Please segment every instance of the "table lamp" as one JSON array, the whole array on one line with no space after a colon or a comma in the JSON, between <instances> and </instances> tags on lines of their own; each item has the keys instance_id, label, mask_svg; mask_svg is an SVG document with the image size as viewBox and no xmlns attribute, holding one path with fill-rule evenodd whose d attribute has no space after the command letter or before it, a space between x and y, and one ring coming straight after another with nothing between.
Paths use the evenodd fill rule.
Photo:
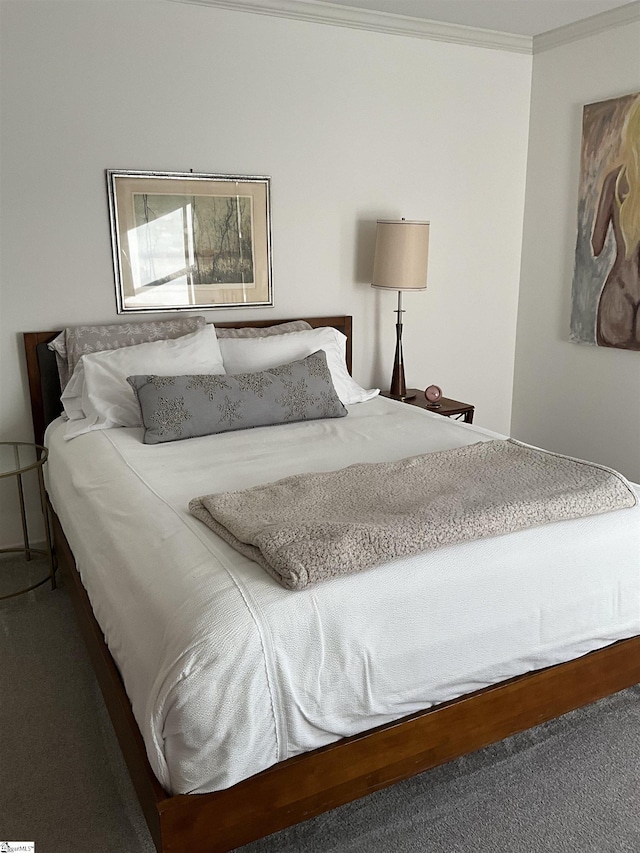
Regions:
<instances>
[{"instance_id":1,"label":"table lamp","mask_svg":"<svg viewBox=\"0 0 640 853\"><path fill-rule=\"evenodd\" d=\"M427 285L427 275L430 223L422 221L402 220L377 220L377 227L372 287L398 290L398 301L396 329L396 346L392 378L389 396L402 400L412 399L415 395L407 395L406 389L402 348L402 333L403 323L402 292L407 291L425 290Z\"/></svg>"}]
</instances>

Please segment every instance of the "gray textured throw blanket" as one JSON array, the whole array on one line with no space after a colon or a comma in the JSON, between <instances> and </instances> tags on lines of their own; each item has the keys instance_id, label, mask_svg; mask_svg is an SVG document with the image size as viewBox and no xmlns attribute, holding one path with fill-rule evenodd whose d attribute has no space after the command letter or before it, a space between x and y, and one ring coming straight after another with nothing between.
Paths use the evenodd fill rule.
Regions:
<instances>
[{"instance_id":1,"label":"gray textured throw blanket","mask_svg":"<svg viewBox=\"0 0 640 853\"><path fill-rule=\"evenodd\" d=\"M334 472L298 475L249 489L194 498L188 506L191 512L237 550L259 564L284 586L294 589L437 547L513 532L530 527L634 506L638 502L634 491L621 475L604 467L535 449L511 440L495 440L446 451L417 456L390 463L359 463Z\"/></svg>"}]
</instances>

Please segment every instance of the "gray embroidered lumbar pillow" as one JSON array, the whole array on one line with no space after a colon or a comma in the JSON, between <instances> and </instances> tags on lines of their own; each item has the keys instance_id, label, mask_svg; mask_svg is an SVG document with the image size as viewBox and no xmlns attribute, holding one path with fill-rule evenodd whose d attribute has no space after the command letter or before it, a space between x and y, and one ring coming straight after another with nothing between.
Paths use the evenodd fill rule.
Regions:
<instances>
[{"instance_id":1,"label":"gray embroidered lumbar pillow","mask_svg":"<svg viewBox=\"0 0 640 853\"><path fill-rule=\"evenodd\" d=\"M335 392L324 351L320 350L302 359L261 372L230 375L130 376L128 380L137 396L145 429L144 443L153 444L248 428L323 418L343 417L348 413Z\"/></svg>"}]
</instances>

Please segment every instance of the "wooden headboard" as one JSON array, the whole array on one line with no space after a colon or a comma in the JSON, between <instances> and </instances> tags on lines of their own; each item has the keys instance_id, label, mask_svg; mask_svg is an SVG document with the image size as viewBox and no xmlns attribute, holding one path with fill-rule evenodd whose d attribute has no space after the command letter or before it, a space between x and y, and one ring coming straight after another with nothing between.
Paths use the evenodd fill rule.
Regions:
<instances>
[{"instance_id":1,"label":"wooden headboard","mask_svg":"<svg viewBox=\"0 0 640 853\"><path fill-rule=\"evenodd\" d=\"M61 392L55 355L47 346L61 331L27 332L23 334L25 346L35 443L43 444L45 428L61 413L60 396ZM346 363L350 373L352 369L352 318L349 314L328 317L296 318L305 320L314 328L329 326L335 328L347 337L346 350ZM237 328L245 327L260 328L291 321L269 319L240 322L231 322L215 323L216 327Z\"/></svg>"}]
</instances>

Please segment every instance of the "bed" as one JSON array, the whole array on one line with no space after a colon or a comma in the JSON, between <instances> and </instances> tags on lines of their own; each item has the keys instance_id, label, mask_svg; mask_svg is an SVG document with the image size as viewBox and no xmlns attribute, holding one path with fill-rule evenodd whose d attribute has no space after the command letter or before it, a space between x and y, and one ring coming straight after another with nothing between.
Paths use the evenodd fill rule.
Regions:
<instances>
[{"instance_id":1,"label":"bed","mask_svg":"<svg viewBox=\"0 0 640 853\"><path fill-rule=\"evenodd\" d=\"M196 780L197 761L188 762L172 777L150 744L154 737L142 711L152 690L140 688L140 665L121 647L127 628L115 629L87 574L84 585L77 570L95 559L87 542L106 553L115 533L99 529L99 513L90 520L96 527L95 539L84 540L74 520L82 508L63 499L65 477L81 493L104 473L93 449L99 445L116 461L118 483L126 473L124 491L133 501L124 514L134 511L139 488L153 496L163 529L188 526L199 566L203 549L222 561L234 559L197 520L187 521L179 508L190 495L207 490L208 476L164 493L161 473L140 441L140 430L111 430L82 442L84 478L74 478L75 440L64 444L58 422L60 388L53 354L46 348L57 332L36 332L24 334L36 441L41 441L49 424L51 509L57 560L68 573L72 595L87 644L132 780L158 851L225 852L640 682L640 583L637 512L576 522L572 541L561 526L547 541L535 531L525 532L525 551L553 554L542 568L552 580L562 560L584 570L578 595L568 585L553 590L557 607L573 610L574 628L591 614L598 625L568 640L553 620L553 608L541 598L538 607L515 618L517 591L501 590L487 606L505 610L505 645L515 649L529 631L556 640L526 646L499 667L492 666L502 657L496 632L485 637L492 665L479 674L477 662L470 662L463 678L451 681L450 660L464 655L464 642L456 649L455 631L447 640L442 666L427 702L407 680L437 646L422 638L411 647L412 630L418 631L419 610L406 608L399 657L389 656L388 670L371 670L382 681L404 661L403 685L390 702L369 683L368 723L340 718L341 706L324 686L327 722L313 715L312 698L300 697L282 725L301 736L284 738L288 749L271 748L264 723L252 721L247 730L266 755L257 758L265 768L252 773L253 758L227 771L216 766L215 747L210 750L207 775ZM245 433L241 456L228 433L216 487L243 486L304 470L304 465L335 467L352 462L354 446L366 461L371 435L378 431L391 456L399 435L406 455L442 448L442 442L463 445L494 438L493 434L393 401L376 398L349 408L349 416L340 420L290 424L285 443L278 426ZM292 626L282 604L292 596L323 615L323 624L343 605L356 577L333 579L309 594L275 589L267 575L241 558L229 571L252 577L251 593L270 633L278 639L274 665L289 670L292 685L302 680L294 660L279 653ZM159 729L169 744L184 720L183 699L174 688L192 666L191 659L167 685L168 670L163 668L156 696L165 689L165 707ZM196 473L212 442L204 437L161 446L164 471L172 464ZM512 536L492 541L483 558L491 571L503 566L520 566L512 582L516 587L527 578L525 561L513 549ZM476 564L477 542L447 550L449 568L461 592L475 582L467 566ZM352 616L360 630L373 611L383 613L389 602L360 578L356 583L362 607ZM347 335L346 365L350 368L351 317L309 318L312 328L334 327ZM137 579L136 598L146 583L156 616L167 609L159 585L146 574ZM377 580L388 583L389 596L401 608L392 568L382 567ZM456 625L447 606L435 605L429 619ZM224 748L233 752L234 719L224 722L220 712L219 724L229 735ZM343 635L327 633L326 657L333 658ZM370 639L376 661L389 637ZM326 459L320 443L327 434L335 455ZM189 621L201 624L207 610L189 611ZM296 449L306 443L316 448L311 460ZM545 583L531 583L530 596L543 595ZM287 447L287 468L273 462ZM253 633L246 627L240 642L249 647ZM212 592L210 576L194 589ZM190 608L193 594L186 594L180 608ZM124 559L114 550L114 573ZM168 585L176 582L168 566L164 575ZM260 321L247 327L271 326L277 321ZM189 447L188 459L180 455L179 444ZM111 652L99 623L106 624ZM250 665L241 655L232 666ZM196 699L201 705L209 695L201 692ZM111 612L123 609L116 597ZM208 793L175 793L209 788ZM122 487L103 483L97 490ZM604 628L597 612L604 606ZM171 549L171 532L162 550ZM313 655L313 642L304 651ZM192 753L202 748L193 741Z\"/></svg>"}]
</instances>

